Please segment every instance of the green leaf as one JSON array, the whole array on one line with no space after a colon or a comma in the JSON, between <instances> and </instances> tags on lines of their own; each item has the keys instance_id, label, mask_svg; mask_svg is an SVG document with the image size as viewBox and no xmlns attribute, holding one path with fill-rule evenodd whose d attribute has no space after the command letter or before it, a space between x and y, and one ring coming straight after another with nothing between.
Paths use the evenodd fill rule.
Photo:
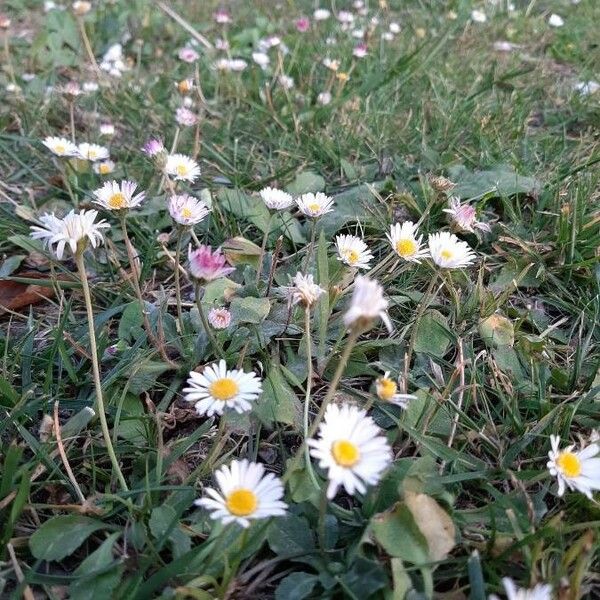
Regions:
<instances>
[{"instance_id":1,"label":"green leaf","mask_svg":"<svg viewBox=\"0 0 600 600\"><path fill-rule=\"evenodd\" d=\"M510 165L499 165L492 169L472 172L462 166L455 167L450 169L450 178L457 184L452 193L462 198L474 199L490 194L502 196L510 196L518 194L536 194L541 188L541 183L533 177L520 176Z\"/></svg>"},{"instance_id":2,"label":"green leaf","mask_svg":"<svg viewBox=\"0 0 600 600\"><path fill-rule=\"evenodd\" d=\"M414 351L426 353L440 358L444 356L446 352L451 339L447 331L447 320L439 311L430 309L425 312L417 325L417 329L414 346Z\"/></svg>"},{"instance_id":3,"label":"green leaf","mask_svg":"<svg viewBox=\"0 0 600 600\"><path fill-rule=\"evenodd\" d=\"M122 410L117 428L117 436L127 440L132 443L137 444L145 444L147 435L144 420L145 412L139 397L132 394L127 394L123 401Z\"/></svg>"},{"instance_id":4,"label":"green leaf","mask_svg":"<svg viewBox=\"0 0 600 600\"><path fill-rule=\"evenodd\" d=\"M245 323L259 324L266 318L269 313L271 306L269 298L258 298L249 296L247 297L235 297L231 303L230 309L232 317L236 324Z\"/></svg>"},{"instance_id":5,"label":"green leaf","mask_svg":"<svg viewBox=\"0 0 600 600\"><path fill-rule=\"evenodd\" d=\"M315 575L304 572L294 572L283 579L280 583L275 592L275 600L301 600L309 596L317 583L318 579Z\"/></svg>"},{"instance_id":6,"label":"green leaf","mask_svg":"<svg viewBox=\"0 0 600 600\"><path fill-rule=\"evenodd\" d=\"M298 174L297 174L293 182L286 186L286 191L291 194L296 196L311 192L322 192L325 188L325 181L323 177L311 171L304 171Z\"/></svg>"},{"instance_id":7,"label":"green leaf","mask_svg":"<svg viewBox=\"0 0 600 600\"><path fill-rule=\"evenodd\" d=\"M20 265L24 258L26 258L26 255L14 255L7 258L1 263L0 268L0 278L5 277L12 274Z\"/></svg>"},{"instance_id":8,"label":"green leaf","mask_svg":"<svg viewBox=\"0 0 600 600\"><path fill-rule=\"evenodd\" d=\"M273 520L268 529L267 534L267 542L272 551L277 555L286 557L299 554L312 552L315 548L315 543L311 529L306 519L291 514Z\"/></svg>"},{"instance_id":9,"label":"green leaf","mask_svg":"<svg viewBox=\"0 0 600 600\"><path fill-rule=\"evenodd\" d=\"M151 516L149 522L150 531L157 540L162 541L162 539L167 533L172 526L174 521L176 518L176 511L170 506L165 504L152 509Z\"/></svg>"},{"instance_id":10,"label":"green leaf","mask_svg":"<svg viewBox=\"0 0 600 600\"><path fill-rule=\"evenodd\" d=\"M133 366L131 375L129 381L129 392L134 395L139 395L153 386L157 378L163 373L168 370L168 366L162 362L146 360Z\"/></svg>"},{"instance_id":11,"label":"green leaf","mask_svg":"<svg viewBox=\"0 0 600 600\"><path fill-rule=\"evenodd\" d=\"M300 425L300 414L301 410L299 401L294 391L285 380L281 372L280 368L274 365L269 372L269 374L263 384L263 391L262 395L255 404L254 413L266 426L270 425L273 421L290 425Z\"/></svg>"},{"instance_id":12,"label":"green leaf","mask_svg":"<svg viewBox=\"0 0 600 600\"><path fill-rule=\"evenodd\" d=\"M372 598L377 591L385 587L388 582L383 566L379 563L359 556L352 564L351 569L341 577L346 587L351 589L356 598Z\"/></svg>"},{"instance_id":13,"label":"green leaf","mask_svg":"<svg viewBox=\"0 0 600 600\"><path fill-rule=\"evenodd\" d=\"M482 339L488 347L513 346L514 342L514 327L512 322L507 318L499 314L494 314L479 322L479 332Z\"/></svg>"},{"instance_id":14,"label":"green leaf","mask_svg":"<svg viewBox=\"0 0 600 600\"><path fill-rule=\"evenodd\" d=\"M408 507L403 503L398 503L392 511L375 515L371 520L371 528L376 540L386 551L391 556L396 557L416 565L420 565L429 562L429 554L427 541L417 525Z\"/></svg>"},{"instance_id":15,"label":"green leaf","mask_svg":"<svg viewBox=\"0 0 600 600\"><path fill-rule=\"evenodd\" d=\"M139 302L135 301L128 304L124 310L120 319L118 329L118 335L120 339L128 341L134 341L142 335L143 331L142 327L143 323L143 318Z\"/></svg>"},{"instance_id":16,"label":"green leaf","mask_svg":"<svg viewBox=\"0 0 600 600\"><path fill-rule=\"evenodd\" d=\"M60 560L70 555L93 533L98 530L104 528L104 524L100 521L80 515L60 515L47 520L29 539L30 550L35 558L49 561Z\"/></svg>"},{"instance_id":17,"label":"green leaf","mask_svg":"<svg viewBox=\"0 0 600 600\"><path fill-rule=\"evenodd\" d=\"M114 562L113 555L113 548L116 541L120 536L121 532L114 532L98 548L83 561L75 571L74 574L82 577L70 584L68 597L72 600L95 600L99 598L110 598L120 579L123 566L117 565L109 569Z\"/></svg>"}]
</instances>

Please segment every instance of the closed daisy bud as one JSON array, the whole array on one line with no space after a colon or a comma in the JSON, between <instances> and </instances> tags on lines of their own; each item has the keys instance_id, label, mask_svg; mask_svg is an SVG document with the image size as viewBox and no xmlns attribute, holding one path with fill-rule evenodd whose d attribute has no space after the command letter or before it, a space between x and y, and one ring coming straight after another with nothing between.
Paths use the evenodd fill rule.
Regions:
<instances>
[{"instance_id":1,"label":"closed daisy bud","mask_svg":"<svg viewBox=\"0 0 600 600\"><path fill-rule=\"evenodd\" d=\"M506 594L508 600L552 600L553 597L551 584L539 584L530 589L522 588L518 588L512 579L508 578L503 578L502 581ZM499 600L498 596L494 595L490 595L490 600Z\"/></svg>"},{"instance_id":2,"label":"closed daisy bud","mask_svg":"<svg viewBox=\"0 0 600 600\"><path fill-rule=\"evenodd\" d=\"M313 274L305 275L298 271L292 280L293 285L282 289L292 305L300 303L307 307L311 307L325 291L323 288L314 282Z\"/></svg>"},{"instance_id":3,"label":"closed daisy bud","mask_svg":"<svg viewBox=\"0 0 600 600\"><path fill-rule=\"evenodd\" d=\"M96 144L82 143L78 145L78 154L80 158L94 162L95 161L109 159L109 150L105 147Z\"/></svg>"},{"instance_id":4,"label":"closed daisy bud","mask_svg":"<svg viewBox=\"0 0 600 600\"><path fill-rule=\"evenodd\" d=\"M272 210L285 210L294 204L293 197L285 191L275 188L267 187L260 190L259 195L267 207Z\"/></svg>"},{"instance_id":5,"label":"closed daisy bud","mask_svg":"<svg viewBox=\"0 0 600 600\"><path fill-rule=\"evenodd\" d=\"M429 175L429 182L433 189L438 192L443 192L450 191L456 187L456 184L449 179L442 176L435 176Z\"/></svg>"},{"instance_id":6,"label":"closed daisy bud","mask_svg":"<svg viewBox=\"0 0 600 600\"><path fill-rule=\"evenodd\" d=\"M135 195L134 194L137 187L137 182L123 180L120 184L113 180L112 182L106 182L103 187L98 189L93 192L96 198L95 203L108 210L115 211L126 210L137 207L145 198L145 193L141 192Z\"/></svg>"},{"instance_id":7,"label":"closed daisy bud","mask_svg":"<svg viewBox=\"0 0 600 600\"><path fill-rule=\"evenodd\" d=\"M94 222L99 212L95 210L82 210L79 214L72 210L62 219L57 217L53 214L46 214L39 218L43 226L32 226L30 236L34 239L40 239L49 249L53 250L60 261L63 257L65 247L69 246L73 254L84 249L89 242L94 248L102 244L104 240L101 229L111 227L104 221Z\"/></svg>"},{"instance_id":8,"label":"closed daisy bud","mask_svg":"<svg viewBox=\"0 0 600 600\"><path fill-rule=\"evenodd\" d=\"M72 8L74 13L79 16L82 16L90 12L92 6L91 2L87 1L78 0L72 3Z\"/></svg>"},{"instance_id":9,"label":"closed daisy bud","mask_svg":"<svg viewBox=\"0 0 600 600\"><path fill-rule=\"evenodd\" d=\"M212 308L208 314L208 321L213 328L219 330L226 329L231 323L231 319L232 319L230 311L225 308Z\"/></svg>"},{"instance_id":10,"label":"closed daisy bud","mask_svg":"<svg viewBox=\"0 0 600 600\"><path fill-rule=\"evenodd\" d=\"M338 254L338 260L349 266L367 270L371 268L369 264L373 257L365 242L361 239L355 236L349 235L340 235L336 237L336 246Z\"/></svg>"},{"instance_id":11,"label":"closed daisy bud","mask_svg":"<svg viewBox=\"0 0 600 600\"><path fill-rule=\"evenodd\" d=\"M383 296L383 288L377 281L371 280L364 276L359 276L355 278L353 293L349 307L344 316L344 323L347 328L357 328L363 331L371 327L377 318L381 318L389 331L393 330L392 324L386 311L388 306L388 302Z\"/></svg>"},{"instance_id":12,"label":"closed daisy bud","mask_svg":"<svg viewBox=\"0 0 600 600\"><path fill-rule=\"evenodd\" d=\"M221 278L226 276L236 269L228 265L226 258L218 249L213 251L211 247L206 245L202 245L197 249L192 251L190 247L188 252L189 268L190 273L193 278L201 282L206 282Z\"/></svg>"},{"instance_id":13,"label":"closed daisy bud","mask_svg":"<svg viewBox=\"0 0 600 600\"><path fill-rule=\"evenodd\" d=\"M579 491L591 499L592 491L600 490L600 445L594 442L578 452L574 451L575 446L571 445L561 451L559 448L560 444L560 437L552 435L550 439L552 448L548 454L549 458L547 466L551 475L556 477L558 482L558 495L562 496L566 488Z\"/></svg>"},{"instance_id":14,"label":"closed daisy bud","mask_svg":"<svg viewBox=\"0 0 600 600\"><path fill-rule=\"evenodd\" d=\"M193 112L184 106L181 106L176 111L176 121L179 125L188 127L196 125L198 122L198 116Z\"/></svg>"},{"instance_id":15,"label":"closed daisy bud","mask_svg":"<svg viewBox=\"0 0 600 600\"><path fill-rule=\"evenodd\" d=\"M476 211L474 207L467 203L461 204L460 199L456 197L451 197L449 201L450 207L442 210L446 213L449 214L453 225L459 230L474 233L474 229L478 229L487 232L491 231L490 226L486 223L478 221L476 217Z\"/></svg>"},{"instance_id":16,"label":"closed daisy bud","mask_svg":"<svg viewBox=\"0 0 600 600\"><path fill-rule=\"evenodd\" d=\"M389 377L389 372L385 372L383 377L378 378L375 383L376 391L378 398L383 401L392 403L404 409L407 407L409 402L416 399L416 396L408 394L404 394L398 393L398 386L396 382Z\"/></svg>"},{"instance_id":17,"label":"closed daisy bud","mask_svg":"<svg viewBox=\"0 0 600 600\"><path fill-rule=\"evenodd\" d=\"M102 135L109 137L114 136L115 132L115 128L113 124L111 123L103 123L102 125L101 123L99 130Z\"/></svg>"},{"instance_id":18,"label":"closed daisy bud","mask_svg":"<svg viewBox=\"0 0 600 600\"><path fill-rule=\"evenodd\" d=\"M466 242L460 240L455 235L448 232L440 232L438 233L429 235L428 246L430 256L433 261L438 267L450 269L466 267L472 263L477 257Z\"/></svg>"},{"instance_id":19,"label":"closed daisy bud","mask_svg":"<svg viewBox=\"0 0 600 600\"><path fill-rule=\"evenodd\" d=\"M300 198L296 199L296 203L300 211L306 216L312 218L317 218L322 216L325 214L333 211L333 199L321 192L315 193L309 193L303 194Z\"/></svg>"},{"instance_id":20,"label":"closed daisy bud","mask_svg":"<svg viewBox=\"0 0 600 600\"><path fill-rule=\"evenodd\" d=\"M167 156L165 166L165 173L172 176L177 180L183 180L193 182L197 179L200 174L200 169L197 163L190 157L182 154L172 154Z\"/></svg>"},{"instance_id":21,"label":"closed daisy bud","mask_svg":"<svg viewBox=\"0 0 600 600\"><path fill-rule=\"evenodd\" d=\"M224 466L215 472L215 477L218 483L219 489L206 488L206 497L197 500L195 504L211 511L211 519L220 520L224 524L235 522L246 529L252 520L285 515L287 506L282 500L284 493L284 487L280 480L271 473L265 473L263 465L244 459L240 461L235 460L231 462L229 466Z\"/></svg>"},{"instance_id":22,"label":"closed daisy bud","mask_svg":"<svg viewBox=\"0 0 600 600\"><path fill-rule=\"evenodd\" d=\"M183 47L185 48L180 49L178 53L178 58L183 61L189 63L193 63L199 59L200 55L192 48L188 47Z\"/></svg>"},{"instance_id":23,"label":"closed daisy bud","mask_svg":"<svg viewBox=\"0 0 600 600\"><path fill-rule=\"evenodd\" d=\"M210 417L214 414L222 415L226 408L234 410L240 414L251 410L252 404L262 393L262 382L253 371L248 373L237 369L227 370L225 359L207 366L201 374L195 371L190 372L187 382L188 387L183 389L186 401L193 402L199 415L206 415Z\"/></svg>"},{"instance_id":24,"label":"closed daisy bud","mask_svg":"<svg viewBox=\"0 0 600 600\"><path fill-rule=\"evenodd\" d=\"M188 94L192 91L194 87L194 83L192 79L183 79L175 84L178 90L181 94Z\"/></svg>"},{"instance_id":25,"label":"closed daisy bud","mask_svg":"<svg viewBox=\"0 0 600 600\"><path fill-rule=\"evenodd\" d=\"M331 404L326 409L324 420L319 427L317 439L310 439L306 442L310 448L310 454L317 460L320 467L327 470L328 483L327 496L331 500L335 495L342 485L348 494L365 493L367 485L374 485L378 483L384 470L388 467L392 460L391 449L380 428L376 426L372 418L367 416L366 412L351 405L338 406Z\"/></svg>"},{"instance_id":26,"label":"closed daisy bud","mask_svg":"<svg viewBox=\"0 0 600 600\"><path fill-rule=\"evenodd\" d=\"M187 227L192 226L202 221L210 212L205 202L187 194L173 195L169 201L168 207L170 215L174 221L180 225Z\"/></svg>"},{"instance_id":27,"label":"closed daisy bud","mask_svg":"<svg viewBox=\"0 0 600 600\"><path fill-rule=\"evenodd\" d=\"M46 137L42 143L57 156L69 157L78 155L78 150L76 145L67 139L60 137Z\"/></svg>"},{"instance_id":28,"label":"closed daisy bud","mask_svg":"<svg viewBox=\"0 0 600 600\"><path fill-rule=\"evenodd\" d=\"M428 255L428 251L422 248L422 235L418 235L417 225L409 221L401 224L397 223L390 227L390 233L386 235L393 249L399 257L409 262L419 263L424 258Z\"/></svg>"},{"instance_id":29,"label":"closed daisy bud","mask_svg":"<svg viewBox=\"0 0 600 600\"><path fill-rule=\"evenodd\" d=\"M157 155L166 151L163 143L160 139L152 138L145 143L146 144L142 147L142 151L147 155L153 157Z\"/></svg>"}]
</instances>

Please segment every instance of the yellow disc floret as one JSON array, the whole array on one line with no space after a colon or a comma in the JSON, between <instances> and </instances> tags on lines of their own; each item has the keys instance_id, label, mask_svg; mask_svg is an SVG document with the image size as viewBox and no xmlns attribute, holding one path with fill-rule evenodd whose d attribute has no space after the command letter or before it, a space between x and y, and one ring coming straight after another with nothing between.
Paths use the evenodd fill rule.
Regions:
<instances>
[{"instance_id":1,"label":"yellow disc floret","mask_svg":"<svg viewBox=\"0 0 600 600\"><path fill-rule=\"evenodd\" d=\"M251 489L240 488L228 493L226 500L226 506L230 513L239 517L245 517L255 512L258 505L258 500L256 495Z\"/></svg>"},{"instance_id":2,"label":"yellow disc floret","mask_svg":"<svg viewBox=\"0 0 600 600\"><path fill-rule=\"evenodd\" d=\"M357 445L347 440L337 440L332 445L331 452L336 463L340 466L347 468L354 466L360 459L360 452Z\"/></svg>"},{"instance_id":3,"label":"yellow disc floret","mask_svg":"<svg viewBox=\"0 0 600 600\"><path fill-rule=\"evenodd\" d=\"M217 400L224 401L230 400L238 394L239 390L238 384L232 378L221 378L210 384L209 391L212 397Z\"/></svg>"}]
</instances>

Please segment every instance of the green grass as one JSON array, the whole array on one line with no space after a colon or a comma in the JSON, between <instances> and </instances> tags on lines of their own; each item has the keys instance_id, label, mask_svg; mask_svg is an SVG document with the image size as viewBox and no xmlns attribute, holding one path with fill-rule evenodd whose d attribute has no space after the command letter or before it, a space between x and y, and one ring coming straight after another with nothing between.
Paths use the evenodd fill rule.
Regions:
<instances>
[{"instance_id":1,"label":"green grass","mask_svg":"<svg viewBox=\"0 0 600 600\"><path fill-rule=\"evenodd\" d=\"M84 20L97 59L125 34L130 67L121 80L102 76L100 90L75 99L76 140L99 142L98 124L111 121L118 131L110 144L116 179L133 178L147 192L147 201L128 216L128 230L142 262L142 288L155 332L160 322L174 369L169 367L144 332L121 233L114 217L105 247L85 254L92 289L104 395L115 449L130 491L120 491L97 420L90 413L95 397L81 284L73 260L57 261L28 237L29 225L44 212L66 213L74 205L88 209L102 179L87 168L62 170L40 141L47 135L70 135L69 104L59 92L45 93L46 86L95 80L74 18L67 12L42 13L38 2L8 0L10 63L21 92L4 92L13 74L6 60L0 75L0 246L2 279L55 287L52 299L3 313L0 340L0 524L0 596L60 598L367 598L468 597L478 600L502 591L501 577L510 576L522 587L548 581L560 598L597 597L599 504L574 491L560 498L546 467L551 434L560 435L563 444L586 442L599 426L599 210L598 96L576 93L575 82L600 79L597 34L598 8L594 0L520 3L515 13L487 6L487 23L470 22L471 2L389 2L389 10L370 9L385 24L397 20L403 29L392 41L379 43L380 27L369 38L369 57L352 60L353 38L331 19L300 35L292 20L313 10L313 3L257 1L230 5L234 20L227 31L233 54L250 62L244 73L219 74L210 66L221 53L199 49L198 73L206 103L198 103L201 178L181 191L211 193L213 212L194 230L199 239L216 247L240 236L260 246L265 228L264 207L251 194L267 185L326 191L336 199L336 211L320 223L309 269L330 294L313 309L311 419L318 413L345 345L342 317L353 276L335 257L334 236L339 233L361 234L375 254L373 276L384 286L395 331L390 336L380 324L358 339L334 399L366 406L394 448L395 460L382 481L361 498L339 495L323 509L304 462L289 463L302 443L302 412L307 380L307 347L302 310L289 311L275 291L302 267L312 227L296 215L270 233L266 266L271 267L275 245L281 245L267 301L267 272L256 285L256 246L236 259L235 294L226 298L218 283L208 287L204 301L231 302L234 326L217 334L230 365L256 371L264 380L264 394L252 413L213 419L198 416L181 394L189 371L216 359L193 302L193 285L183 286L185 332L177 328L172 261L176 245L160 175L140 149L149 136L161 136L169 147L175 134L176 81L194 76L194 67L176 59L190 36L151 1L100 2ZM490 235L460 234L477 252L476 266L441 276L425 298L432 269L392 260L385 234L396 221L420 221L423 234L448 228L445 194L434 191L429 176L445 175L457 183L456 194L475 203L479 218L492 224ZM213 481L212 472L234 458L247 458L286 478L289 516L254 523L248 533L216 523L192 503ZM252 62L251 53L259 38L279 34L290 50L280 60L296 85L287 92ZM407 388L418 397L403 411L375 401L373 381L385 371L407 377ZM215 2L175 2L172 7L213 44L220 30L211 18ZM451 532L452 546L438 556L409 506L425 506L439 541L442 524ZM49 424L56 401L67 460L87 502L81 507ZM498 344L481 327L494 314L513 334L512 344ZM320 62L325 55L340 59L350 79L343 85ZM178 152L193 153L195 127L180 131ZM566 19L563 28L548 27L547 18L554 11ZM492 44L501 39L517 45L512 52L497 52ZM331 84L333 101L322 107L316 97ZM314 464L320 487L327 482Z\"/></svg>"}]
</instances>

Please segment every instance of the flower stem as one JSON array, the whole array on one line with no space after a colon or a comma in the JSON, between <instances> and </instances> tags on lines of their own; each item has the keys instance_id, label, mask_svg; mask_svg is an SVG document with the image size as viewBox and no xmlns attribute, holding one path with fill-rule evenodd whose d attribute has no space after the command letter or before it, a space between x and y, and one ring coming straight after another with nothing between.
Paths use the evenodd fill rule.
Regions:
<instances>
[{"instance_id":1,"label":"flower stem","mask_svg":"<svg viewBox=\"0 0 600 600\"><path fill-rule=\"evenodd\" d=\"M325 519L327 512L328 501L327 494L327 486L324 486L321 492L319 504L318 529L319 545L322 554L325 555L326 551L326 540Z\"/></svg>"},{"instance_id":2,"label":"flower stem","mask_svg":"<svg viewBox=\"0 0 600 600\"><path fill-rule=\"evenodd\" d=\"M275 213L270 212L268 220L266 226L263 238L257 269L256 282L257 286L260 281L260 277L262 273L262 269L265 252L268 239L274 214Z\"/></svg>"},{"instance_id":3,"label":"flower stem","mask_svg":"<svg viewBox=\"0 0 600 600\"><path fill-rule=\"evenodd\" d=\"M75 258L81 281L87 313L88 327L92 360L93 375L96 394L96 399L98 406L98 412L102 431L108 453L113 467L121 486L124 491L128 490L126 482L119 465L112 443L107 421L101 383L97 347L94 326L94 318L92 302L83 256L83 250L78 250L75 254Z\"/></svg>"},{"instance_id":4,"label":"flower stem","mask_svg":"<svg viewBox=\"0 0 600 600\"><path fill-rule=\"evenodd\" d=\"M175 287L177 310L177 316L180 332L184 334L184 327L182 311L181 292L180 272L179 270L181 255L182 229L178 229L176 246L175 265Z\"/></svg>"},{"instance_id":5,"label":"flower stem","mask_svg":"<svg viewBox=\"0 0 600 600\"><path fill-rule=\"evenodd\" d=\"M306 275L308 271L309 266L315 244L316 236L317 223L317 219L313 219L312 223L311 232L311 239L308 248L305 260L305 264L303 270L303 274Z\"/></svg>"},{"instance_id":6,"label":"flower stem","mask_svg":"<svg viewBox=\"0 0 600 600\"><path fill-rule=\"evenodd\" d=\"M84 22L83 18L79 17L77 19L79 28L85 50L87 54L91 64L97 76L100 76L100 71L94 55L92 47L88 36L86 31Z\"/></svg>"},{"instance_id":7,"label":"flower stem","mask_svg":"<svg viewBox=\"0 0 600 600\"><path fill-rule=\"evenodd\" d=\"M307 443L309 428L309 409L311 397L312 381L313 376L312 355L311 325L310 318L310 309L308 305L305 308L305 327L306 343L307 365L307 373L306 390L304 404L303 422L305 463L310 477L317 490L320 486L318 481L312 468L310 457L309 448Z\"/></svg>"},{"instance_id":8,"label":"flower stem","mask_svg":"<svg viewBox=\"0 0 600 600\"><path fill-rule=\"evenodd\" d=\"M203 294L201 291L201 287L199 283L197 283L195 289L195 296L200 318L208 338L215 354L220 358L225 358L224 351L216 339L204 312L201 301Z\"/></svg>"}]
</instances>

